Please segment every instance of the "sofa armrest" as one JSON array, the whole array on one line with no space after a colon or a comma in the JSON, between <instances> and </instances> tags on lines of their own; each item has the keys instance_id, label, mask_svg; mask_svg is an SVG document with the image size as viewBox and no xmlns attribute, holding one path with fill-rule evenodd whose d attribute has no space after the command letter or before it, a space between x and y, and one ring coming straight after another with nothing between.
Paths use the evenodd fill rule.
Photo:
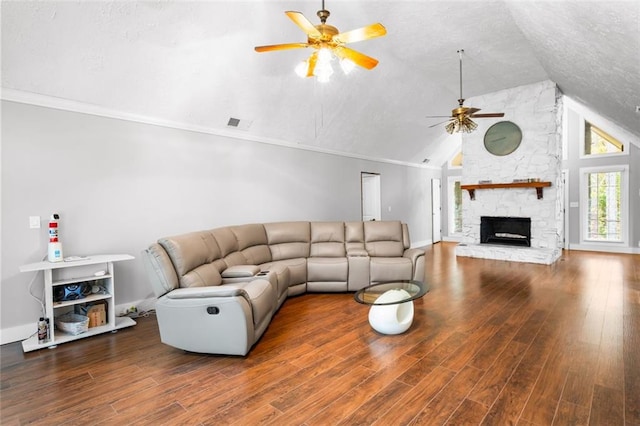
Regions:
<instances>
[{"instance_id":1,"label":"sofa armrest","mask_svg":"<svg viewBox=\"0 0 640 426\"><path fill-rule=\"evenodd\" d=\"M417 259L425 254L424 250L419 249L415 248L409 248L411 249L406 249L403 254L403 257L406 258L410 259L412 261L413 265L416 265Z\"/></svg>"}]
</instances>

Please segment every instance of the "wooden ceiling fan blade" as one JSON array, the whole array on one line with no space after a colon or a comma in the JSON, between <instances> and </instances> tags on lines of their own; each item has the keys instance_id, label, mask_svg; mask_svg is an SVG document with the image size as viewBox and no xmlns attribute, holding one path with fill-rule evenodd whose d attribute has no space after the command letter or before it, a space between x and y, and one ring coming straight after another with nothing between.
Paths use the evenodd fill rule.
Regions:
<instances>
[{"instance_id":1,"label":"wooden ceiling fan blade","mask_svg":"<svg viewBox=\"0 0 640 426\"><path fill-rule=\"evenodd\" d=\"M441 122L428 126L428 128L431 128L439 126L451 120L446 120Z\"/></svg>"},{"instance_id":2,"label":"wooden ceiling fan blade","mask_svg":"<svg viewBox=\"0 0 640 426\"><path fill-rule=\"evenodd\" d=\"M320 38L322 35L318 29L300 12L294 11L287 11L284 13L310 37L315 38Z\"/></svg>"},{"instance_id":3,"label":"wooden ceiling fan blade","mask_svg":"<svg viewBox=\"0 0 640 426\"><path fill-rule=\"evenodd\" d=\"M285 50L299 48L305 48L309 46L307 43L287 43L285 44L269 45L261 46L257 46L253 49L258 52L267 52L272 51Z\"/></svg>"},{"instance_id":4,"label":"wooden ceiling fan blade","mask_svg":"<svg viewBox=\"0 0 640 426\"><path fill-rule=\"evenodd\" d=\"M473 114L469 116L472 118L480 118L499 117L504 117L504 113L486 113L482 114Z\"/></svg>"},{"instance_id":5,"label":"wooden ceiling fan blade","mask_svg":"<svg viewBox=\"0 0 640 426\"><path fill-rule=\"evenodd\" d=\"M338 34L333 37L334 41L346 44L370 39L386 35L386 29L381 23L376 23L371 25L357 29Z\"/></svg>"},{"instance_id":6,"label":"wooden ceiling fan blade","mask_svg":"<svg viewBox=\"0 0 640 426\"><path fill-rule=\"evenodd\" d=\"M376 59L368 56L352 49L342 46L341 46L334 49L334 53L341 59L348 59L352 61L357 65L370 70L376 66L380 62Z\"/></svg>"},{"instance_id":7,"label":"wooden ceiling fan blade","mask_svg":"<svg viewBox=\"0 0 640 426\"><path fill-rule=\"evenodd\" d=\"M475 113L476 112L480 111L481 109L478 108L468 107L466 113L467 115L471 115Z\"/></svg>"}]
</instances>

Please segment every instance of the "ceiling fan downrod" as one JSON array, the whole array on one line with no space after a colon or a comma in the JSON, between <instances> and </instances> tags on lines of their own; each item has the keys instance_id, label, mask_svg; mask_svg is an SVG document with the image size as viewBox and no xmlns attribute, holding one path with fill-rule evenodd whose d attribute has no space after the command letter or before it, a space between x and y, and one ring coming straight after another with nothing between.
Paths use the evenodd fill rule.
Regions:
<instances>
[{"instance_id":1,"label":"ceiling fan downrod","mask_svg":"<svg viewBox=\"0 0 640 426\"><path fill-rule=\"evenodd\" d=\"M325 8L324 0L322 0L322 9L318 11L317 10L317 15L320 19L321 20L321 24L326 24L326 21L329 16L330 16L330 12L327 10Z\"/></svg>"},{"instance_id":2,"label":"ceiling fan downrod","mask_svg":"<svg viewBox=\"0 0 640 426\"><path fill-rule=\"evenodd\" d=\"M461 49L457 51L459 54L459 76L460 96L458 100L459 104L460 108L461 107L463 106L464 100L462 93L462 54L464 53L464 49Z\"/></svg>"}]
</instances>

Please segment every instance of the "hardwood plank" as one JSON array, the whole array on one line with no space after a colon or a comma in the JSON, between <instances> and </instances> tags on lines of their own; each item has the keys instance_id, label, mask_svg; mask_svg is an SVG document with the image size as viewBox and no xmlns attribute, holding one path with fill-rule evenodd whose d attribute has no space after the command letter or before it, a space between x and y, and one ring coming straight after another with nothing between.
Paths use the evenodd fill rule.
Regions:
<instances>
[{"instance_id":1,"label":"hardwood plank","mask_svg":"<svg viewBox=\"0 0 640 426\"><path fill-rule=\"evenodd\" d=\"M625 405L625 419L628 424L640 424L640 383L640 311L632 310L625 306L624 323L624 351L623 355L624 361L624 383Z\"/></svg>"},{"instance_id":2,"label":"hardwood plank","mask_svg":"<svg viewBox=\"0 0 640 426\"><path fill-rule=\"evenodd\" d=\"M617 424L624 424L624 398L622 390L608 389L595 384L593 395L593 400L591 406L589 421L590 425ZM640 395L635 395L637 399Z\"/></svg>"},{"instance_id":3,"label":"hardwood plank","mask_svg":"<svg viewBox=\"0 0 640 426\"><path fill-rule=\"evenodd\" d=\"M560 401L556 415L553 422L553 425L563 426L566 425L589 425L589 409L586 407L580 406L564 401ZM603 424L614 424L606 422Z\"/></svg>"},{"instance_id":4,"label":"hardwood plank","mask_svg":"<svg viewBox=\"0 0 640 426\"><path fill-rule=\"evenodd\" d=\"M383 426L391 424L407 424L418 415L435 396L442 391L457 373L441 367L437 367L414 386L412 391L403 400L398 402L385 413L378 418L375 424Z\"/></svg>"},{"instance_id":5,"label":"hardwood plank","mask_svg":"<svg viewBox=\"0 0 640 426\"><path fill-rule=\"evenodd\" d=\"M444 424L447 420L456 410L465 398L468 393L482 376L484 372L473 367L465 367L462 371L457 374L426 406L410 423L411 425L424 424Z\"/></svg>"},{"instance_id":6,"label":"hardwood plank","mask_svg":"<svg viewBox=\"0 0 640 426\"><path fill-rule=\"evenodd\" d=\"M487 407L491 406L511 377L523 357L526 350L527 346L519 342L512 341L496 360L496 362L487 370L485 375L479 381L468 396L469 399L479 403Z\"/></svg>"},{"instance_id":7,"label":"hardwood plank","mask_svg":"<svg viewBox=\"0 0 640 426\"><path fill-rule=\"evenodd\" d=\"M571 361L563 347L556 346L543 368L539 376L529 399L526 404L522 414L520 420L526 420L534 424L539 424L544 425L552 423L565 385L567 376Z\"/></svg>"},{"instance_id":8,"label":"hardwood plank","mask_svg":"<svg viewBox=\"0 0 640 426\"><path fill-rule=\"evenodd\" d=\"M446 424L454 426L457 425L477 425L481 423L487 411L486 407L481 404L471 400L465 399L451 416L448 420ZM523 424L521 421L519 424Z\"/></svg>"}]
</instances>

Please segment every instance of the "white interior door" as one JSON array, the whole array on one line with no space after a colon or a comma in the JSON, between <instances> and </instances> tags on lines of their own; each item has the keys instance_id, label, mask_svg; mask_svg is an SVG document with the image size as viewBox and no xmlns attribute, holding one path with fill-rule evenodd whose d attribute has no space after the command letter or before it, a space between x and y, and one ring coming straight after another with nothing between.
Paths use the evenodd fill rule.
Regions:
<instances>
[{"instance_id":1,"label":"white interior door","mask_svg":"<svg viewBox=\"0 0 640 426\"><path fill-rule=\"evenodd\" d=\"M441 213L441 181L438 177L431 180L432 206L432 226L433 234L432 239L434 243L440 242L442 238Z\"/></svg>"},{"instance_id":2,"label":"white interior door","mask_svg":"<svg viewBox=\"0 0 640 426\"><path fill-rule=\"evenodd\" d=\"M361 172L361 177L362 199L361 198L362 212L362 221L381 220L380 182L380 175L377 174Z\"/></svg>"},{"instance_id":3,"label":"white interior door","mask_svg":"<svg viewBox=\"0 0 640 426\"><path fill-rule=\"evenodd\" d=\"M564 203L563 210L564 225L563 242L563 248L567 250L570 248L569 245L569 175L568 170L562 170L562 190Z\"/></svg>"}]
</instances>

